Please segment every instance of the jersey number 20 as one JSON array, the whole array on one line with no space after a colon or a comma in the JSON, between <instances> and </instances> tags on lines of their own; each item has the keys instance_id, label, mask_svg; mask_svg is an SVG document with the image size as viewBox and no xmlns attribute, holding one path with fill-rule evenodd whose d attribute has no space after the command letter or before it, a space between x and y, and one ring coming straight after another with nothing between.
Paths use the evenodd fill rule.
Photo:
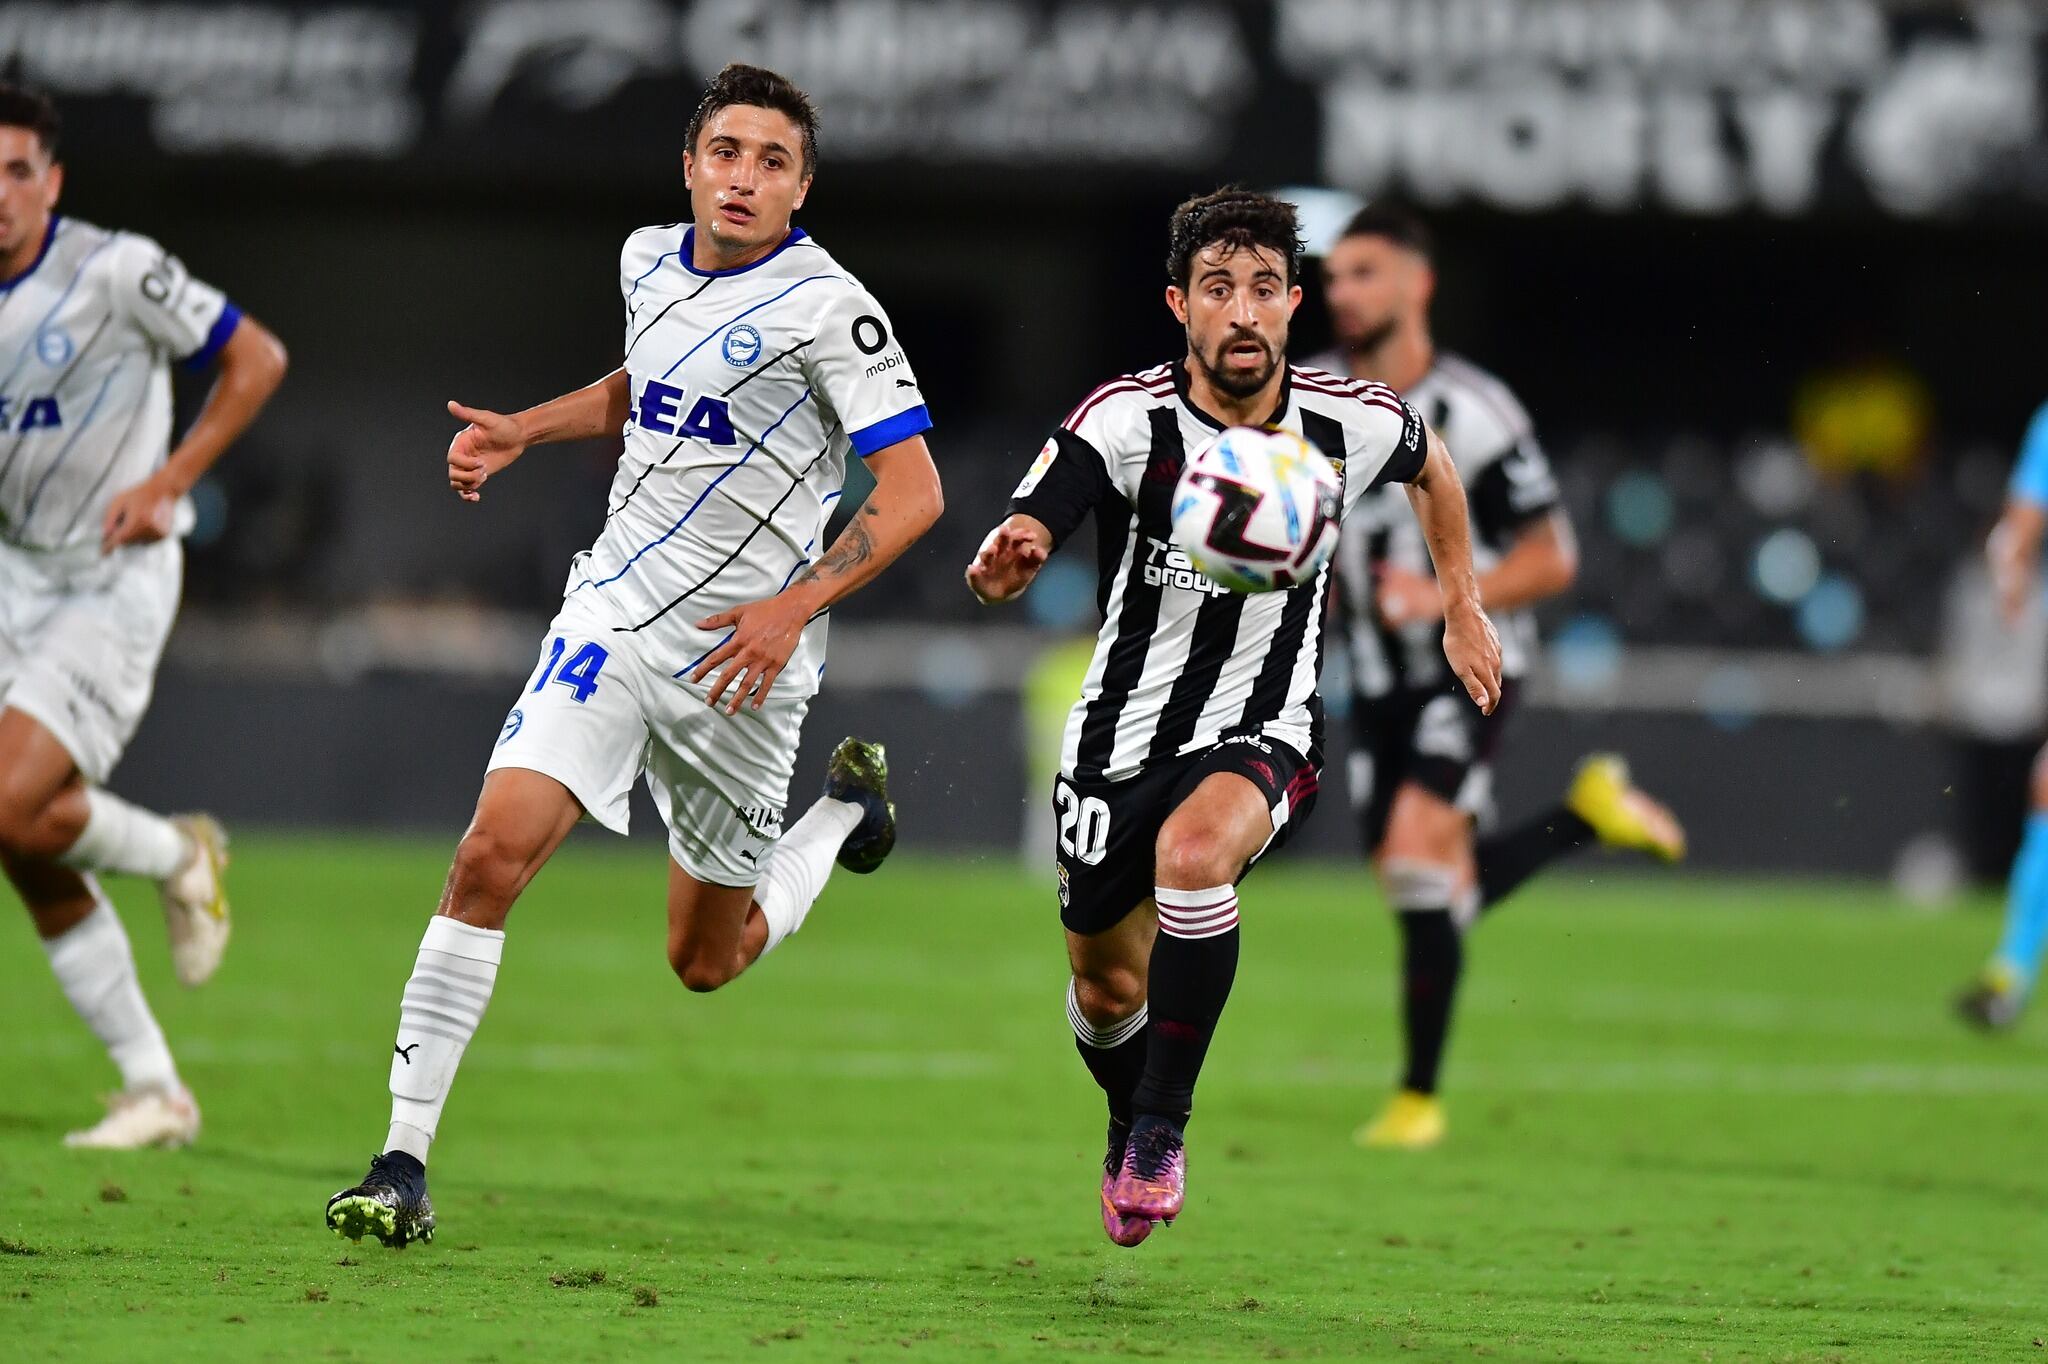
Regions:
<instances>
[{"instance_id":1,"label":"jersey number 20","mask_svg":"<svg viewBox=\"0 0 2048 1364\"><path fill-rule=\"evenodd\" d=\"M1058 841L1061 851L1087 865L1096 865L1105 858L1111 813L1106 803L1100 797L1080 795L1063 779L1056 783L1055 796L1058 824Z\"/></svg>"}]
</instances>

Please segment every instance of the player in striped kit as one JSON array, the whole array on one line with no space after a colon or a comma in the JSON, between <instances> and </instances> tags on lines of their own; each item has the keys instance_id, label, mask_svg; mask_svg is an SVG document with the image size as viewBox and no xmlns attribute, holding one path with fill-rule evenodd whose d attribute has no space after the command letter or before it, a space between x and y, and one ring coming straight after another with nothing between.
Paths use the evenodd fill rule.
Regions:
<instances>
[{"instance_id":1,"label":"player in striped kit","mask_svg":"<svg viewBox=\"0 0 2048 1364\"><path fill-rule=\"evenodd\" d=\"M1499 698L1499 645L1473 585L1464 496L1443 446L1391 389L1288 367L1283 360L1300 256L1294 206L1250 192L1226 190L1182 204L1170 225L1167 302L1188 335L1185 358L1098 387L1051 436L968 571L969 585L984 602L1014 599L1092 510L1096 518L1104 621L1081 697L1070 714L1056 789L1059 895L1071 970L1067 1006L1081 1055L1108 1099L1110 1119L1100 1203L1105 1230L1118 1245L1135 1245L1182 1209L1185 1191L1184 1132L1200 1067L1234 979L1239 945L1237 882L1261 856L1284 843L1313 805L1321 765L1322 717L1317 690L1327 570L1300 588L1249 597L1224 591L1195 570L1172 544L1168 505L1186 456L1227 426L1271 424L1300 433L1342 469L1346 506L1379 487L1404 484L1439 568L1449 661L1474 706L1489 711Z\"/></svg>"},{"instance_id":2,"label":"player in striped kit","mask_svg":"<svg viewBox=\"0 0 2048 1364\"><path fill-rule=\"evenodd\" d=\"M1506 386L1490 374L1433 346L1427 313L1434 282L1427 231L1416 217L1394 206L1372 206L1353 218L1325 261L1326 295L1340 347L1310 362L1322 369L1394 386L1445 437L1469 498L1479 592L1501 635L1504 682L1501 705L1484 716L1465 704L1442 662L1442 622L1427 549L1403 501L1382 491L1369 494L1344 525L1338 556L1339 615L1352 676L1354 744L1347 773L1363 836L1401 930L1406 1064L1397 1094L1356 1136L1367 1147L1422 1148L1441 1140L1446 1126L1436 1084L1470 926L1541 867L1592 842L1641 849L1673 861L1684 852L1684 833L1667 810L1631 784L1625 763L1608 753L1586 758L1561 804L1507 830L1476 838L1474 822L1491 814L1492 764L1521 683L1539 648L1531 606L1566 590L1576 573L1576 550L1558 489L1527 414Z\"/></svg>"},{"instance_id":3,"label":"player in striped kit","mask_svg":"<svg viewBox=\"0 0 2048 1364\"><path fill-rule=\"evenodd\" d=\"M193 523L187 492L253 421L282 380L287 360L278 340L151 240L56 214L65 168L56 160L58 115L43 95L0 85L0 863L28 908L64 993L115 1060L123 1081L102 1122L65 1138L68 1145L109 1148L186 1144L198 1135L201 1116L139 986L130 943L94 873L138 875L158 883L177 977L197 986L216 970L229 933L225 835L207 816L166 817L124 802L104 786L143 717L180 596L183 535ZM173 447L170 364L219 375L197 419Z\"/></svg>"},{"instance_id":4,"label":"player in striped kit","mask_svg":"<svg viewBox=\"0 0 2048 1364\"><path fill-rule=\"evenodd\" d=\"M786 831L781 826L803 718L823 674L827 611L878 573L934 523L943 506L939 480L922 434L931 425L918 384L878 302L790 217L808 195L817 162L816 117L805 94L773 72L734 64L717 74L686 128L684 167L694 221L637 230L620 255L620 287L627 313L622 365L595 383L514 416L449 404L468 423L448 452L451 487L471 502L530 445L623 432L625 445L598 541L575 559L534 675L506 719L475 810L403 995L390 1072L392 1124L365 1180L328 1200L326 1220L340 1234L401 1246L434 1232L424 1166L455 1072L493 990L511 904L580 818L625 833L630 785L643 776L669 830L668 961L687 989L708 992L728 982L800 927L836 862L860 873L879 867L896 836L881 747L848 738L831 758L824 795ZM818 549L852 456L875 476L875 489L828 549Z\"/></svg>"}]
</instances>

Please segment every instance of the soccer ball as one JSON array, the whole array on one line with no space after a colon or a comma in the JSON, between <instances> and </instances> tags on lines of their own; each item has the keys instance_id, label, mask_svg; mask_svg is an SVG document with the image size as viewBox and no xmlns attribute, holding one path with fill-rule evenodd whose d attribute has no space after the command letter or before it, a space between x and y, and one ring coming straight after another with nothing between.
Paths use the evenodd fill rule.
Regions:
<instances>
[{"instance_id":1,"label":"soccer ball","mask_svg":"<svg viewBox=\"0 0 2048 1364\"><path fill-rule=\"evenodd\" d=\"M1342 482L1335 468L1315 447L1294 432L1234 426L1215 437L1188 458L1170 503L1173 541L1199 571L1223 587L1246 594L1289 588L1311 580L1332 555L1338 540Z\"/></svg>"}]
</instances>

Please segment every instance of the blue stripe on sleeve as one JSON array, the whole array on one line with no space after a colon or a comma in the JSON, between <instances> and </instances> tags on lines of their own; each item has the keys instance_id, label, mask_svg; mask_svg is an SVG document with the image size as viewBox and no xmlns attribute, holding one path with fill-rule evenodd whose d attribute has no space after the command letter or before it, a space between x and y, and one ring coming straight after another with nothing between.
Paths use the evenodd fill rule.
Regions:
<instances>
[{"instance_id":1,"label":"blue stripe on sleeve","mask_svg":"<svg viewBox=\"0 0 2048 1364\"><path fill-rule=\"evenodd\" d=\"M227 302L200 347L182 362L185 368L196 371L204 369L213 363L230 339L242 320L243 314L232 302Z\"/></svg>"},{"instance_id":2,"label":"blue stripe on sleeve","mask_svg":"<svg viewBox=\"0 0 2048 1364\"><path fill-rule=\"evenodd\" d=\"M2048 506L2048 404L2044 404L2034 417L2023 440L2019 457L2014 468L2009 489L2010 495L2015 499Z\"/></svg>"},{"instance_id":3,"label":"blue stripe on sleeve","mask_svg":"<svg viewBox=\"0 0 2048 1364\"><path fill-rule=\"evenodd\" d=\"M851 433L850 439L855 453L864 458L876 452L930 429L933 424L925 405L921 404Z\"/></svg>"}]
</instances>

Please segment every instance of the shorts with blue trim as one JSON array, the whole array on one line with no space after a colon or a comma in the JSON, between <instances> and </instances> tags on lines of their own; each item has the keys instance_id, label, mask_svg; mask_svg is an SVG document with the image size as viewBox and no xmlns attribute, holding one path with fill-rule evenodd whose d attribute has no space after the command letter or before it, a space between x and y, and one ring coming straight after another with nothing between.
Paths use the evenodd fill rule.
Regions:
<instances>
[{"instance_id":1,"label":"shorts with blue trim","mask_svg":"<svg viewBox=\"0 0 2048 1364\"><path fill-rule=\"evenodd\" d=\"M784 700L772 693L762 708L729 716L707 704L708 688L677 678L646 660L633 633L616 630L581 600L571 597L548 628L538 664L506 720L486 770L527 769L556 779L576 797L588 818L614 832L628 833L630 789L642 777L669 831L669 852L683 872L704 883L728 886L754 886L767 856L779 839L808 697Z\"/></svg>"}]
</instances>

